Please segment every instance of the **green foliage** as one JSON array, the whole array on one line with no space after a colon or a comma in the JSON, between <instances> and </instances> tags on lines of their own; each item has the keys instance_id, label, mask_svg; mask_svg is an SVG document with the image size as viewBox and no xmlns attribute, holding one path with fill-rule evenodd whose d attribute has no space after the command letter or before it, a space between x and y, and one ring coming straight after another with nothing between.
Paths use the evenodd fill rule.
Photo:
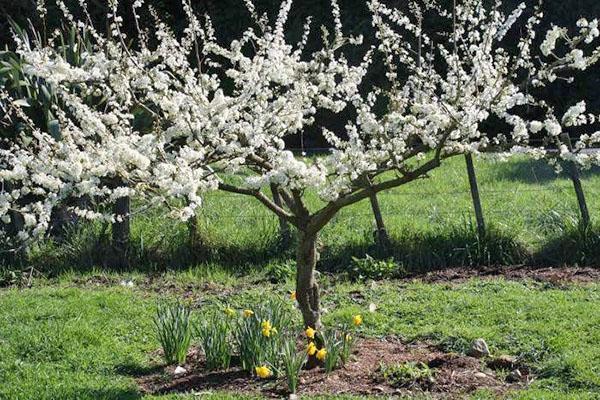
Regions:
<instances>
[{"instance_id":1,"label":"green foliage","mask_svg":"<svg viewBox=\"0 0 600 400\"><path fill-rule=\"evenodd\" d=\"M268 265L266 275L270 282L275 283L282 283L286 281L294 278L296 273L296 264L294 260L289 260L285 262L275 262Z\"/></svg>"},{"instance_id":2,"label":"green foliage","mask_svg":"<svg viewBox=\"0 0 600 400\"><path fill-rule=\"evenodd\" d=\"M330 329L323 332L323 347L327 352L325 359L323 361L323 366L326 373L330 373L337 367L338 367L341 360L341 353L343 352L344 342L345 342L343 334L336 330Z\"/></svg>"},{"instance_id":3,"label":"green foliage","mask_svg":"<svg viewBox=\"0 0 600 400\"><path fill-rule=\"evenodd\" d=\"M283 370L283 374L286 378L288 389L290 393L296 393L298 386L300 372L307 358L307 355L305 351L298 352L296 348L296 337L292 335L286 335L283 344L281 354L281 367Z\"/></svg>"},{"instance_id":4,"label":"green foliage","mask_svg":"<svg viewBox=\"0 0 600 400\"><path fill-rule=\"evenodd\" d=\"M356 336L347 331L343 333L342 343L342 347L340 353L340 361L342 365L345 365L349 360L353 350L356 344Z\"/></svg>"},{"instance_id":5,"label":"green foliage","mask_svg":"<svg viewBox=\"0 0 600 400\"><path fill-rule=\"evenodd\" d=\"M425 385L433 381L433 371L425 364L421 362L404 362L406 363L388 364L381 363L379 370L383 379L392 386L400 388L403 387L408 387L416 385Z\"/></svg>"},{"instance_id":6,"label":"green foliage","mask_svg":"<svg viewBox=\"0 0 600 400\"><path fill-rule=\"evenodd\" d=\"M24 72L25 62L21 56L11 51L0 51L0 83L16 101L20 103L28 117L38 126L43 126L55 139L60 139L61 134L58 120L55 114L54 107L64 107L63 103L56 94L52 86L42 79L28 75ZM57 30L60 43L58 50L66 62L76 66L82 64L82 55L91 48L91 38L87 30L82 33L75 27L67 28ZM10 20L11 30L25 43L35 42L40 43L44 42L43 34L34 30L27 30ZM18 123L14 126L9 125L7 129L0 130L0 135L6 137L12 137L24 127ZM101 104L105 99L90 95L85 99L88 104Z\"/></svg>"},{"instance_id":7,"label":"green foliage","mask_svg":"<svg viewBox=\"0 0 600 400\"><path fill-rule=\"evenodd\" d=\"M154 321L157 337L162 347L165 360L168 364L181 364L185 363L187 353L191 343L192 331L192 326L190 320L191 310L189 306L180 302L166 302L162 301L157 303L156 315Z\"/></svg>"},{"instance_id":8,"label":"green foliage","mask_svg":"<svg viewBox=\"0 0 600 400\"><path fill-rule=\"evenodd\" d=\"M389 258L384 260L377 260L367 254L364 258L352 257L353 264L351 272L351 278L358 280L362 280L371 279L378 280L386 278L392 278L402 274L402 268L395 263L393 258Z\"/></svg>"},{"instance_id":9,"label":"green foliage","mask_svg":"<svg viewBox=\"0 0 600 400\"><path fill-rule=\"evenodd\" d=\"M292 326L289 306L280 300L275 299L271 299L251 309L252 315L244 316L239 320L236 327L235 336L240 358L241 365L244 370L251 372L258 366L265 365L278 366L279 354L283 342L282 335L283 329L287 329Z\"/></svg>"},{"instance_id":10,"label":"green foliage","mask_svg":"<svg viewBox=\"0 0 600 400\"><path fill-rule=\"evenodd\" d=\"M232 326L235 322L235 315L228 315L220 310L211 310L203 315L197 325L196 333L206 358L206 368L210 370L229 368L232 352L233 354L232 339Z\"/></svg>"}]
</instances>

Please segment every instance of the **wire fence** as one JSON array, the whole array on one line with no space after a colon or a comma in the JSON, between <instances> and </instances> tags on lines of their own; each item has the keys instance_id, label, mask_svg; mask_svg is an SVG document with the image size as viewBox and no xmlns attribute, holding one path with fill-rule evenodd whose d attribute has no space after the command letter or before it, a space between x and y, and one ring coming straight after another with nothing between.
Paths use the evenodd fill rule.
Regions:
<instances>
[{"instance_id":1,"label":"wire fence","mask_svg":"<svg viewBox=\"0 0 600 400\"><path fill-rule=\"evenodd\" d=\"M577 205L573 185L568 183L558 184L551 184L539 182L535 184L543 187L504 189L482 187L480 193L483 203L485 216L518 216L529 217L532 213L539 214L551 209L556 209L564 212L577 213ZM415 209L405 209L394 207L395 199L414 200L420 203L420 211L425 211L436 216L454 216L467 217L472 214L471 193L469 188L452 190L395 190L391 192L382 192L377 195L382 203L382 211L384 216L414 216ZM213 200L218 201L239 202L238 207L222 207L218 211L213 207L208 207L200 211L200 217L207 221L216 222L221 219L228 220L247 220L254 221L264 219L276 221L277 217L269 211L261 207L247 207L248 197L231 193L220 193ZM342 211L335 216L332 223L362 219L374 216L371 210L364 207L360 210ZM554 202L541 210L540 204L533 201L529 203L529 207L524 207L520 203L518 208L509 201L523 195L534 201L537 196L546 196L545 203ZM591 184L586 186L584 181L584 189L589 199L596 199L600 193L600 188ZM440 198L451 198L450 202L455 204L440 204ZM502 209L490 208L498 206L498 200L505 200L502 205ZM464 198L460 204L456 203L456 198ZM430 199L429 203L422 199ZM369 201L364 199L365 204ZM210 197L207 202L211 201Z\"/></svg>"}]
</instances>

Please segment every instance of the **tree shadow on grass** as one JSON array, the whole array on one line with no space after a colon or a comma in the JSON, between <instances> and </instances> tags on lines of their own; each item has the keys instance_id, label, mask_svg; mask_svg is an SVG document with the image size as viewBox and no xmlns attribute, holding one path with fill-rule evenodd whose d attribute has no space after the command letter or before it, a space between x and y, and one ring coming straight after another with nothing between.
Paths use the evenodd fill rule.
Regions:
<instances>
[{"instance_id":1,"label":"tree shadow on grass","mask_svg":"<svg viewBox=\"0 0 600 400\"><path fill-rule=\"evenodd\" d=\"M454 267L473 268L495 266L522 265L548 266L576 264L590 266L600 266L600 244L599 231L597 227L584 234L578 227L566 228L534 254L520 241L506 232L489 225L486 237L480 239L472 223L465 224L429 232L414 232L404 231L392 236L390 246L386 248L376 245L372 236L366 235L361 239L336 246L327 246L322 249L319 269L331 272L347 272L355 266L353 258L364 258L367 254L377 260L392 259L398 266L398 273L414 274ZM90 272L98 268L110 272L126 272L159 273L169 271L185 270L200 265L217 265L224 271L236 276L274 264L289 264L294 258L294 238L290 243L282 244L276 234L261 240L259 247L253 242L225 245L199 241L194 247L182 240L171 243L165 248L159 246L142 248L135 240L132 244L130 268L115 267L107 256L111 250L109 242L96 236L77 234L65 244L49 252L39 252L39 258L31 261L33 265L47 275L54 276L75 269L79 272Z\"/></svg>"},{"instance_id":2,"label":"tree shadow on grass","mask_svg":"<svg viewBox=\"0 0 600 400\"><path fill-rule=\"evenodd\" d=\"M472 226L454 228L441 232L414 233L406 232L391 238L391 245L386 248L367 242L352 244L348 246L334 249L325 249L321 261L321 266L324 270L332 272L349 272L355 265L353 258L362 258L368 255L375 260L392 259L398 266L398 274L414 274L454 267L462 267L475 268L487 266L525 264L530 261L530 254L525 245L517 240L492 226L488 227L488 234L483 238L479 238L476 231Z\"/></svg>"},{"instance_id":3,"label":"tree shadow on grass","mask_svg":"<svg viewBox=\"0 0 600 400\"><path fill-rule=\"evenodd\" d=\"M536 160L524 159L516 161L497 163L494 168L489 179L507 181L535 184L537 183L542 184L549 183L560 178L564 179L568 177L565 167L562 172L557 174L552 166L548 165L547 161L541 160ZM580 174L582 178L588 178L594 176L600 175L600 166L594 166L589 169L581 170Z\"/></svg>"},{"instance_id":4,"label":"tree shadow on grass","mask_svg":"<svg viewBox=\"0 0 600 400\"><path fill-rule=\"evenodd\" d=\"M255 242L242 245L215 244L199 241L193 245L180 237L172 241L151 246L144 246L141 241L132 239L129 254L130 266L119 266L115 259L109 238L91 229L83 229L68 233L61 243L46 242L28 260L28 265L34 265L37 270L49 276L55 276L74 270L84 273L99 269L109 272L126 272L159 273L169 271L185 270L200 265L215 264L235 274L242 274L252 267L266 264L275 260L288 258L292 253L289 245L283 244L276 235L263 239L258 247Z\"/></svg>"},{"instance_id":5,"label":"tree shadow on grass","mask_svg":"<svg viewBox=\"0 0 600 400\"><path fill-rule=\"evenodd\" d=\"M164 369L164 366L159 364L151 365L144 365L137 363L134 362L130 363L126 363L115 366L115 372L120 375L131 377L140 377L155 374Z\"/></svg>"},{"instance_id":6,"label":"tree shadow on grass","mask_svg":"<svg viewBox=\"0 0 600 400\"><path fill-rule=\"evenodd\" d=\"M556 236L543 245L542 248L533 255L534 262L539 265L550 266L577 265L580 266L600 267L600 226L596 225L592 225L586 228L574 224L565 226L558 236Z\"/></svg>"},{"instance_id":7,"label":"tree shadow on grass","mask_svg":"<svg viewBox=\"0 0 600 400\"><path fill-rule=\"evenodd\" d=\"M372 237L366 236L358 242L345 243L341 246L323 248L319 268L331 272L348 271L353 265L353 257L362 258L369 255L378 260L392 258L404 273L419 273L453 267L465 267L474 268L487 266L527 264L531 256L524 244L492 226L488 227L488 233L485 238L480 239L471 223L439 231L422 233L404 232L392 238L391 245L385 249L377 245ZM188 269L193 266L214 264L235 275L242 275L249 270L279 263L284 264L294 260L294 239L289 243L283 245L275 235L258 246L251 243L243 246L198 244L195 248L184 242L180 242L166 249L154 248L137 249L133 243L131 266L127 268L113 267L106 256L111 251L109 243L90 236L86 240L76 237L83 245L66 247L77 250L44 253L38 262L43 261L43 271L50 275L58 275L75 267L78 272L89 272L100 267L103 271L155 273Z\"/></svg>"}]
</instances>

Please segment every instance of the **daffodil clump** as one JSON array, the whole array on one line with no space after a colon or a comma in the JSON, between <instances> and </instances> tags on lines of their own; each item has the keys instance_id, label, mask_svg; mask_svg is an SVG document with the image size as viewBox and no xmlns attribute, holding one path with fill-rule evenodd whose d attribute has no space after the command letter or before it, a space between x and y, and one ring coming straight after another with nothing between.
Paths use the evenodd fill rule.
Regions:
<instances>
[{"instance_id":1,"label":"daffodil clump","mask_svg":"<svg viewBox=\"0 0 600 400\"><path fill-rule=\"evenodd\" d=\"M303 351L297 351L296 346L296 336L288 336L285 340L281 354L282 371L285 376L290 393L296 393L299 381L299 375L301 370L307 359L307 354Z\"/></svg>"},{"instance_id":2,"label":"daffodil clump","mask_svg":"<svg viewBox=\"0 0 600 400\"><path fill-rule=\"evenodd\" d=\"M353 349L356 343L356 336L350 332L351 328L346 325L343 330L342 347L340 351L340 360L342 365L345 365L349 359ZM354 327L354 329L358 329L363 323L363 319L362 315L358 314L352 317L352 324Z\"/></svg>"},{"instance_id":3,"label":"daffodil clump","mask_svg":"<svg viewBox=\"0 0 600 400\"><path fill-rule=\"evenodd\" d=\"M300 371L310 357L318 361L327 373L348 361L356 339L356 330L364 323L361 314L353 315L340 329L318 330L314 327L307 327L301 334L308 340L305 348L297 349L298 330L294 328L291 317L294 308L289 300L271 300L257 306L244 308L236 308L220 305L208 308L200 317L193 330L203 351L207 370L228 369L234 352L239 355L241 367L259 379L269 379L284 376L289 392L295 394L298 388ZM172 362L184 362L192 332L186 326L190 324L190 309L179 304L160 307L156 325L161 328L161 341L165 350L172 358Z\"/></svg>"},{"instance_id":4,"label":"daffodil clump","mask_svg":"<svg viewBox=\"0 0 600 400\"><path fill-rule=\"evenodd\" d=\"M232 353L233 349L231 337L232 333L232 319L237 314L232 308L225 308L225 314L230 318L222 318L220 310L212 310L206 313L204 317L199 321L196 331L200 344L204 352L206 360L206 368L210 370L219 369L225 369L229 368Z\"/></svg>"},{"instance_id":5,"label":"daffodil clump","mask_svg":"<svg viewBox=\"0 0 600 400\"><path fill-rule=\"evenodd\" d=\"M191 309L188 304L180 302L166 302L158 302L154 323L156 330L156 335L162 347L165 361L169 364L181 364L185 363L192 336L192 325L190 321Z\"/></svg>"},{"instance_id":6,"label":"daffodil clump","mask_svg":"<svg viewBox=\"0 0 600 400\"><path fill-rule=\"evenodd\" d=\"M283 339L279 332L280 329L291 326L291 306L289 302L275 301L269 301L259 306L243 310L241 318L237 320L235 328L235 341L239 352L242 368L262 378L267 378L258 374L257 367L268 366L273 376L277 376L280 353L283 343Z\"/></svg>"},{"instance_id":7,"label":"daffodil clump","mask_svg":"<svg viewBox=\"0 0 600 400\"><path fill-rule=\"evenodd\" d=\"M356 337L352 331L354 331L363 324L363 315L357 314L352 317L350 322L343 325L341 330L334 329L320 332L311 327L307 327L304 332L305 336L309 341L306 350L306 354L310 357L314 357L323 364L325 370L328 374L339 365L345 365L349 359L356 341ZM321 348L316 345L320 340L323 344Z\"/></svg>"}]
</instances>

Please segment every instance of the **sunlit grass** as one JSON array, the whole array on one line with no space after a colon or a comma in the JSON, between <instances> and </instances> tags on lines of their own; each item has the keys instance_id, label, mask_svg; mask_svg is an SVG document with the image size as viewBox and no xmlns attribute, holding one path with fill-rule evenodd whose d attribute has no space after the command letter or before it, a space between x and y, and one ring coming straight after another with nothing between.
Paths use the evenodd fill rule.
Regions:
<instances>
[{"instance_id":1,"label":"sunlit grass","mask_svg":"<svg viewBox=\"0 0 600 400\"><path fill-rule=\"evenodd\" d=\"M384 219L392 240L393 249L381 253L373 241L374 221L369 202L363 201L342 210L321 232L321 267L330 270L344 269L353 256L362 257L366 254L384 258L392 256L409 271L415 271L452 266L476 267L482 265L513 264L558 265L569 264L600 265L600 169L583 172L583 184L593 222L592 227L583 238L579 229L579 212L571 180L566 175L558 175L543 162L517 157L506 162L487 157L475 160L475 164L489 237L482 241L477 236L464 158L455 156L428 177L378 195ZM272 262L284 262L295 257L293 248L281 246L278 236L278 221L274 215L254 199L230 193L207 193L198 217L198 240L193 248L189 244L187 226L168 217L164 210L156 209L135 216L132 227L131 269L157 273L168 270L190 271L196 265L210 264L231 267L236 271L260 268ZM31 263L52 274L72 270L113 269L103 258L109 251L108 236L99 225L85 225L74 232L62 243L48 243L33 249ZM307 193L307 203L313 210L322 203L314 193Z\"/></svg>"},{"instance_id":2,"label":"sunlit grass","mask_svg":"<svg viewBox=\"0 0 600 400\"><path fill-rule=\"evenodd\" d=\"M430 340L448 351L462 352L472 338L485 337L493 354L511 354L523 357L535 371L536 379L530 388L507 396L520 399L592 399L600 396L600 332L597 328L600 324L600 287L596 284L560 287L534 282L513 282L501 280L476 280L459 284L398 283L382 281L369 285L324 279L325 324L346 320L360 311L364 318L361 334L370 336L397 335L406 340ZM163 362L156 352L159 347L152 324L157 298L177 297L186 287L173 287L171 283L164 281L156 283L157 291L138 285L128 289L116 283L83 288L41 285L37 288L24 290L3 289L0 295L0 399L144 399L133 378L152 371ZM287 299L291 283L274 286L265 281L253 286L234 286L218 291L193 290L186 295L196 303L205 305L217 301L239 308L265 298L265 288L271 297ZM196 397L191 395L145 397L156 399L191 399ZM370 302L378 305L375 313L368 312ZM215 392L211 398L234 398ZM487 398L483 391L472 398ZM358 291L362 296L349 296Z\"/></svg>"}]
</instances>

